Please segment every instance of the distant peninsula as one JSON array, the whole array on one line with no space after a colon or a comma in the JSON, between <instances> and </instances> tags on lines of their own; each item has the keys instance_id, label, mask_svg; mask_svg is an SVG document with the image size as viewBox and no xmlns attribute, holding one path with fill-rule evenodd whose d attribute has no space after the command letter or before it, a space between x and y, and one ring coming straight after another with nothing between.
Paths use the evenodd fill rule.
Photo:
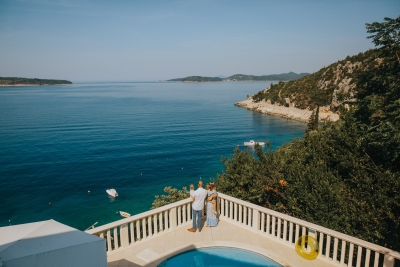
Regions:
<instances>
[{"instance_id":1,"label":"distant peninsula","mask_svg":"<svg viewBox=\"0 0 400 267\"><path fill-rule=\"evenodd\" d=\"M52 85L68 85L73 83L71 81L65 80L44 79L30 78L9 77L0 77L0 86L31 86Z\"/></svg>"},{"instance_id":2,"label":"distant peninsula","mask_svg":"<svg viewBox=\"0 0 400 267\"><path fill-rule=\"evenodd\" d=\"M172 79L166 81L190 82L219 82L242 81L289 81L298 79L304 76L309 75L309 73L302 73L298 74L293 72L278 74L256 76L252 75L236 74L225 78L217 77L190 76L189 77Z\"/></svg>"}]
</instances>

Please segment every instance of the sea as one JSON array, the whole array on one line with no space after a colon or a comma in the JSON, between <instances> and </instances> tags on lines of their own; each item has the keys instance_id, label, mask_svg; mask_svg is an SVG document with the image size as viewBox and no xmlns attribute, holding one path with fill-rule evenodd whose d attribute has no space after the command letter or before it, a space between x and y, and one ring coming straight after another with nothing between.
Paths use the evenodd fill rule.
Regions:
<instances>
[{"instance_id":1,"label":"sea","mask_svg":"<svg viewBox=\"0 0 400 267\"><path fill-rule=\"evenodd\" d=\"M118 210L125 211L133 215L149 210L155 195L163 194L164 187L169 186L181 188L201 179L207 183L225 170L220 158L232 155L235 148L244 149L243 142L251 140L269 141L273 149L296 138L301 138L307 128L305 123L262 114L234 106L235 102L241 101L267 87L272 82L220 82L198 83L162 82L84 82L66 86L0 87L0 226L6 226L52 219L83 231L94 224L101 225L121 219ZM116 188L119 198L110 198L105 191L110 188Z\"/></svg>"}]
</instances>

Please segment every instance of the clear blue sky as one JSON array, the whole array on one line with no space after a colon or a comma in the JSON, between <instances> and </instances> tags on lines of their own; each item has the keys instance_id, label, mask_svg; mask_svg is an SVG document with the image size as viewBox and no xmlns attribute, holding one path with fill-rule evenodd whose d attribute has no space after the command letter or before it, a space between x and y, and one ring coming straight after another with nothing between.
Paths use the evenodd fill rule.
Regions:
<instances>
[{"instance_id":1,"label":"clear blue sky","mask_svg":"<svg viewBox=\"0 0 400 267\"><path fill-rule=\"evenodd\" d=\"M134 81L168 79L193 75L210 76L241 74L261 75L288 72L313 72L349 55L353 55L373 47L365 29L365 22L382 21L384 17L394 18L400 15L400 0L357 1L349 0L307 0L303 1L269 0L225 1L189 0L163 1L113 0L16 0L12 1L0 0L0 77L20 77L68 79L74 81Z\"/></svg>"}]
</instances>

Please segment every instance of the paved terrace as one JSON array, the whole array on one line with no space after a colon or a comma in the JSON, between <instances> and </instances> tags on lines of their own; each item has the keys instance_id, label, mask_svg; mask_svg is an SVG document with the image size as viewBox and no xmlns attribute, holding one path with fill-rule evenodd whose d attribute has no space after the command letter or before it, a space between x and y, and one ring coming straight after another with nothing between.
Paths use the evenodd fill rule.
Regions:
<instances>
[{"instance_id":1,"label":"paved terrace","mask_svg":"<svg viewBox=\"0 0 400 267\"><path fill-rule=\"evenodd\" d=\"M393 267L396 261L400 264L400 253L376 245L356 238L267 209L223 194L219 194L219 201L220 221L218 227L203 227L201 232L191 233L186 230L191 227L191 199L184 200L102 226L86 231L107 239L108 266L156 266L166 259L182 252L197 248L216 246L232 247L246 249L266 256L284 266L315 267L341 266L368 267ZM314 236L319 242L319 254L316 260L305 260L295 252L295 242L302 235Z\"/></svg>"}]
</instances>

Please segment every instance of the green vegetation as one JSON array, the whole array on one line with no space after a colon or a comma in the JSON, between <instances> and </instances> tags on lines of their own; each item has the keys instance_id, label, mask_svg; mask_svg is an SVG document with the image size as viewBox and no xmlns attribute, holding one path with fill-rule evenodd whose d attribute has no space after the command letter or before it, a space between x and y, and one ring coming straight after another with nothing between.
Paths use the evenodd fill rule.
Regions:
<instances>
[{"instance_id":1,"label":"green vegetation","mask_svg":"<svg viewBox=\"0 0 400 267\"><path fill-rule=\"evenodd\" d=\"M168 80L169 81L192 82L209 82L232 81L271 81L282 80L286 81L299 79L300 78L309 74L310 73L303 73L297 74L293 72L288 72L290 73L277 74L257 76L240 74L233 75L229 77L223 79L218 77L209 77L195 76L191 76L184 78L180 78Z\"/></svg>"},{"instance_id":2,"label":"green vegetation","mask_svg":"<svg viewBox=\"0 0 400 267\"><path fill-rule=\"evenodd\" d=\"M278 74L266 75L259 76L247 75L239 74L233 75L224 79L224 81L279 81L277 80L283 81L287 81L294 80L298 79L307 75L309 75L309 73L303 73L297 74L293 72L289 72L289 73Z\"/></svg>"},{"instance_id":3,"label":"green vegetation","mask_svg":"<svg viewBox=\"0 0 400 267\"><path fill-rule=\"evenodd\" d=\"M328 122L318 129L315 124L315 118L310 118L309 127L302 139L292 141L275 150L269 148L265 152L260 146L256 146L255 155L247 150L236 149L230 158L224 158L225 171L217 176L218 189L223 193L341 232L399 251L400 247L400 70L399 45L400 17L394 20L385 18L386 22L366 24L370 37L379 48L356 56L366 64L352 76L357 90L356 99L348 110L340 106L341 119L335 122ZM329 69L324 68L322 73L329 73Z\"/></svg>"},{"instance_id":4,"label":"green vegetation","mask_svg":"<svg viewBox=\"0 0 400 267\"><path fill-rule=\"evenodd\" d=\"M27 78L7 77L0 77L0 85L6 86L7 85L11 85L9 86L16 85L59 85L72 84L72 82L65 80L57 80L47 79Z\"/></svg>"},{"instance_id":5,"label":"green vegetation","mask_svg":"<svg viewBox=\"0 0 400 267\"><path fill-rule=\"evenodd\" d=\"M223 80L222 78L216 77L210 77L194 76L190 76L185 78L180 78L168 80L169 81L190 82L218 82Z\"/></svg>"},{"instance_id":6,"label":"green vegetation","mask_svg":"<svg viewBox=\"0 0 400 267\"><path fill-rule=\"evenodd\" d=\"M323 68L317 72L294 81L284 82L280 82L277 84L272 84L266 89L259 92L253 96L253 100L257 102L264 100L269 101L273 104L277 103L284 106L288 106L288 103L292 103L296 108L304 109L308 108L311 110L318 106L330 106L329 110L336 111L340 105L354 102L354 95L356 91L357 76L365 70L377 68L381 62L381 54L377 49L367 51L351 57L349 56L342 60Z\"/></svg>"}]
</instances>

